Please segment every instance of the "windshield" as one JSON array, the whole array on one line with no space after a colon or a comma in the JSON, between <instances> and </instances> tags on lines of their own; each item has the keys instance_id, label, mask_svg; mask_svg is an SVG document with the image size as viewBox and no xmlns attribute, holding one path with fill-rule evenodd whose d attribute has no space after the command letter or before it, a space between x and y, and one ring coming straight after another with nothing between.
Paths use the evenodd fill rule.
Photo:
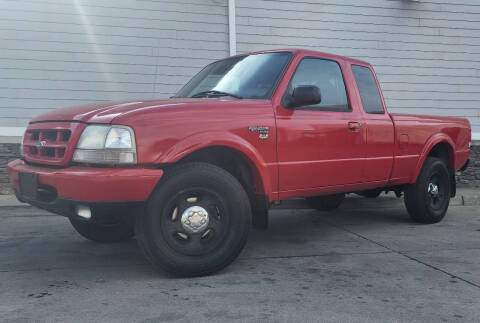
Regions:
<instances>
[{"instance_id":1,"label":"windshield","mask_svg":"<svg viewBox=\"0 0 480 323\"><path fill-rule=\"evenodd\" d=\"M271 53L254 54L243 56L236 56L215 62L207 66L190 80L175 96L178 98L201 97L209 97L230 96L239 98L254 99L269 99L278 80L284 69L289 61L292 54L289 52L275 52Z\"/></svg>"}]
</instances>

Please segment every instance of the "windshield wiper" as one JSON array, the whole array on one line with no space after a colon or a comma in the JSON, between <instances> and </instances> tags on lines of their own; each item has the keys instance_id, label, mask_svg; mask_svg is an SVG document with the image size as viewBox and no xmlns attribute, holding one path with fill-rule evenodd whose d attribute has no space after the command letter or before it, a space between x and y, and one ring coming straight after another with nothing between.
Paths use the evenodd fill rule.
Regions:
<instances>
[{"instance_id":1,"label":"windshield wiper","mask_svg":"<svg viewBox=\"0 0 480 323\"><path fill-rule=\"evenodd\" d=\"M205 96L207 97L212 96L230 96L238 99L242 99L244 98L238 95L226 92L214 90L209 90L207 91L203 91L195 94L190 97L193 98L197 98Z\"/></svg>"}]
</instances>

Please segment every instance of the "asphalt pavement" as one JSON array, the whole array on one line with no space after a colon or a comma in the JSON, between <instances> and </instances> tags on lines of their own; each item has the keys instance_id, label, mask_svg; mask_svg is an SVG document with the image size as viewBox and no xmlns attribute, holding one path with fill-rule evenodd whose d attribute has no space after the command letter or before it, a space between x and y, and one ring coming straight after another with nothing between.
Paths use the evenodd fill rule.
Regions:
<instances>
[{"instance_id":1,"label":"asphalt pavement","mask_svg":"<svg viewBox=\"0 0 480 323\"><path fill-rule=\"evenodd\" d=\"M134 240L125 243L98 244L85 240L74 231L67 219L17 202L11 197L0 197L0 321L97 322L233 322L407 322L471 322L480 320L480 218L478 189L463 189L452 204L444 221L433 225L422 225L410 221L401 200L390 197L372 199L348 198L336 212L321 212L310 209L300 201L287 202L271 210L269 230L252 230L248 244L238 260L220 273L207 277L185 279L171 277L154 271L141 255Z\"/></svg>"}]
</instances>

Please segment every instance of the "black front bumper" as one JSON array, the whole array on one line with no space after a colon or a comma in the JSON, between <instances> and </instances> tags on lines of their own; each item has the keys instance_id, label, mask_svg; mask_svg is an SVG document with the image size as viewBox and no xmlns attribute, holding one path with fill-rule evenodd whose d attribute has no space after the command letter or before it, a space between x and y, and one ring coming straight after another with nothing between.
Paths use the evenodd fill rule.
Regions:
<instances>
[{"instance_id":1,"label":"black front bumper","mask_svg":"<svg viewBox=\"0 0 480 323\"><path fill-rule=\"evenodd\" d=\"M27 203L31 205L48 211L57 214L68 217L72 217L91 222L103 222L113 216L118 216L135 215L139 212L144 212L145 201L105 202L96 202L78 201L67 199L57 198L51 201L44 201L37 199L33 199L21 194L18 189L15 189L15 195L20 202ZM79 205L88 206L92 212L92 216L88 220L77 215L74 208Z\"/></svg>"}]
</instances>

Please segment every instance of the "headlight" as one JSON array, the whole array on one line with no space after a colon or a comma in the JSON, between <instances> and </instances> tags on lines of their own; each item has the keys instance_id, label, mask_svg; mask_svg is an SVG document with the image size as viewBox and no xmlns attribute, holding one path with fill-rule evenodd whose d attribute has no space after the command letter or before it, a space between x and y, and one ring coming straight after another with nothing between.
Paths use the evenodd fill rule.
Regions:
<instances>
[{"instance_id":1,"label":"headlight","mask_svg":"<svg viewBox=\"0 0 480 323\"><path fill-rule=\"evenodd\" d=\"M113 127L114 128L111 128L107 135L105 143L105 148L128 149L126 148L131 149L132 147L132 137L130 131L130 129L121 128L117 128Z\"/></svg>"},{"instance_id":2,"label":"headlight","mask_svg":"<svg viewBox=\"0 0 480 323\"><path fill-rule=\"evenodd\" d=\"M110 126L90 125L85 128L81 136L77 145L77 149L101 149L105 148L105 142L106 136L110 129Z\"/></svg>"},{"instance_id":3,"label":"headlight","mask_svg":"<svg viewBox=\"0 0 480 323\"><path fill-rule=\"evenodd\" d=\"M85 128L79 140L73 156L73 161L85 163L100 164L137 164L135 140L133 131L130 127L113 125L114 126L96 125L90 125Z\"/></svg>"}]
</instances>

